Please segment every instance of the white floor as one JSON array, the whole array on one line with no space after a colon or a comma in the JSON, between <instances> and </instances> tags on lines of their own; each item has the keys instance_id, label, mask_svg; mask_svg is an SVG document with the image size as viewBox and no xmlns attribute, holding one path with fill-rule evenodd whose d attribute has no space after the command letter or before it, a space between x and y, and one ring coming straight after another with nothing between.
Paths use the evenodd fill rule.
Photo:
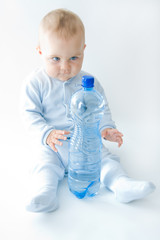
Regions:
<instances>
[{"instance_id":1,"label":"white floor","mask_svg":"<svg viewBox=\"0 0 160 240\"><path fill-rule=\"evenodd\" d=\"M47 214L37 214L26 212L24 207L24 203L26 195L27 176L27 163L30 154L21 133L16 131L17 127L15 125L15 129L2 129L1 140L1 159L0 182L0 189L1 193L0 202L0 239L5 240L13 239L22 240L62 240L66 239L73 240L89 239L96 240L160 240L160 178L158 172L160 172L158 168L159 164L155 165L155 161L153 164L146 162L146 171L143 167L145 166L143 161L137 166L137 159L134 163L130 158L130 168L125 156L130 154L131 148L125 143L126 146L119 150L113 144L111 147L124 157L123 163L131 175L141 178L151 180L155 183L157 187L156 191L145 199L128 204L121 204L116 201L112 193L108 191L102 186L98 195L95 198L79 200L70 193L67 186L67 179L65 178L60 184L58 195L59 197L59 209L53 213ZM130 137L127 141L131 144L131 132L127 132ZM143 155L139 152L137 156ZM9 138L5 137L10 133ZM136 173L136 166L139 169Z\"/></svg>"}]
</instances>

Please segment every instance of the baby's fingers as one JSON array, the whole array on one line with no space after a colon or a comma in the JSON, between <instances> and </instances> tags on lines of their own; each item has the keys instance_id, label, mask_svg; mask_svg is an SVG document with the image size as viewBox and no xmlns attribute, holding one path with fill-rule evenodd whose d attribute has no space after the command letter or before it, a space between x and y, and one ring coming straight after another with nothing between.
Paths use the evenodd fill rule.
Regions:
<instances>
[{"instance_id":1,"label":"baby's fingers","mask_svg":"<svg viewBox=\"0 0 160 240\"><path fill-rule=\"evenodd\" d=\"M63 135L71 133L69 131L61 130L55 130L55 134Z\"/></svg>"},{"instance_id":2,"label":"baby's fingers","mask_svg":"<svg viewBox=\"0 0 160 240\"><path fill-rule=\"evenodd\" d=\"M122 138L123 136L124 135L120 132L118 131L114 131L116 132L113 132L113 136Z\"/></svg>"},{"instance_id":3,"label":"baby's fingers","mask_svg":"<svg viewBox=\"0 0 160 240\"><path fill-rule=\"evenodd\" d=\"M63 143L55 138L53 138L52 142L57 145L63 146L62 145Z\"/></svg>"},{"instance_id":4,"label":"baby's fingers","mask_svg":"<svg viewBox=\"0 0 160 240\"><path fill-rule=\"evenodd\" d=\"M68 137L58 134L54 134L54 138L59 139L66 140L67 138Z\"/></svg>"},{"instance_id":5,"label":"baby's fingers","mask_svg":"<svg viewBox=\"0 0 160 240\"><path fill-rule=\"evenodd\" d=\"M50 143L49 145L54 152L58 152L58 150L56 148L54 143Z\"/></svg>"},{"instance_id":6,"label":"baby's fingers","mask_svg":"<svg viewBox=\"0 0 160 240\"><path fill-rule=\"evenodd\" d=\"M114 129L113 132L115 134L122 137L124 135L116 129Z\"/></svg>"},{"instance_id":7,"label":"baby's fingers","mask_svg":"<svg viewBox=\"0 0 160 240\"><path fill-rule=\"evenodd\" d=\"M119 133L119 134L122 138L124 135L120 132Z\"/></svg>"},{"instance_id":8,"label":"baby's fingers","mask_svg":"<svg viewBox=\"0 0 160 240\"><path fill-rule=\"evenodd\" d=\"M118 143L118 147L120 147L123 143L123 139L121 137L117 137L116 142Z\"/></svg>"},{"instance_id":9,"label":"baby's fingers","mask_svg":"<svg viewBox=\"0 0 160 240\"><path fill-rule=\"evenodd\" d=\"M117 130L117 134L122 137L123 137L123 134Z\"/></svg>"}]
</instances>

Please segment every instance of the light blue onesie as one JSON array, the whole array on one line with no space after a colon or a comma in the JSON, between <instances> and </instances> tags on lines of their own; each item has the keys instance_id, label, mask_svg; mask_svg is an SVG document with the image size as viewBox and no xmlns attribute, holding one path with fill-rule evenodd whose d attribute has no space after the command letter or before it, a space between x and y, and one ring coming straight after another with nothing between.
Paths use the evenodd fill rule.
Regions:
<instances>
[{"instance_id":1,"label":"light blue onesie","mask_svg":"<svg viewBox=\"0 0 160 240\"><path fill-rule=\"evenodd\" d=\"M36 212L46 212L53 211L56 207L57 203L56 198L56 194L58 183L64 176L67 171L68 159L68 140L64 141L62 146L55 145L59 153L54 152L46 143L47 137L51 131L55 129L73 131L73 123L69 113L69 105L72 94L76 91L81 88L82 75L90 75L83 71L82 71L77 75L67 81L62 81L49 77L43 68L42 68L35 71L25 80L22 93L22 100L21 105L23 120L28 130L32 132L37 139L37 136L40 141L39 159L33 171L33 186L32 196L28 204L28 210ZM109 189L113 179L126 174L119 163L119 158L115 155L111 154L105 146L103 146L102 153L102 163L101 180ZM115 124L112 119L105 94L103 89L99 82L95 78L95 89L103 95L105 102L105 113L100 125L100 131L106 128L116 128Z\"/></svg>"}]
</instances>

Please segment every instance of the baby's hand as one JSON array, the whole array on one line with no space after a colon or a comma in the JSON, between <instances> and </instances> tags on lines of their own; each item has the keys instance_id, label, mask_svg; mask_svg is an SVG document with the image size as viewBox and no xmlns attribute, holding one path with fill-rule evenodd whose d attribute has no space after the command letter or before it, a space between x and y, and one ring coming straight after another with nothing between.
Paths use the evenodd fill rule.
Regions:
<instances>
[{"instance_id":1,"label":"baby's hand","mask_svg":"<svg viewBox=\"0 0 160 240\"><path fill-rule=\"evenodd\" d=\"M61 130L52 130L48 136L46 142L55 152L59 152L58 151L55 146L55 144L62 146L63 143L57 139L59 139L66 140L67 138L68 137L64 136L64 134L68 134L70 133L69 131Z\"/></svg>"},{"instance_id":2,"label":"baby's hand","mask_svg":"<svg viewBox=\"0 0 160 240\"><path fill-rule=\"evenodd\" d=\"M113 142L117 142L119 147L123 144L123 138L122 140L123 134L116 129L113 129L107 128L103 130L101 134L102 137L107 140Z\"/></svg>"}]
</instances>

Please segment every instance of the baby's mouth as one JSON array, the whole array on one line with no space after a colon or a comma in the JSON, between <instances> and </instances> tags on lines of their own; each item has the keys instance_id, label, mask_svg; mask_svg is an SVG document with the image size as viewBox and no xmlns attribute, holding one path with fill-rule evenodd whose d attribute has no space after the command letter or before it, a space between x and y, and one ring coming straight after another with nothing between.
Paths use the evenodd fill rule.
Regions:
<instances>
[{"instance_id":1,"label":"baby's mouth","mask_svg":"<svg viewBox=\"0 0 160 240\"><path fill-rule=\"evenodd\" d=\"M59 77L66 79L66 80L70 78L71 74L69 73L64 73L59 75L61 76Z\"/></svg>"}]
</instances>

